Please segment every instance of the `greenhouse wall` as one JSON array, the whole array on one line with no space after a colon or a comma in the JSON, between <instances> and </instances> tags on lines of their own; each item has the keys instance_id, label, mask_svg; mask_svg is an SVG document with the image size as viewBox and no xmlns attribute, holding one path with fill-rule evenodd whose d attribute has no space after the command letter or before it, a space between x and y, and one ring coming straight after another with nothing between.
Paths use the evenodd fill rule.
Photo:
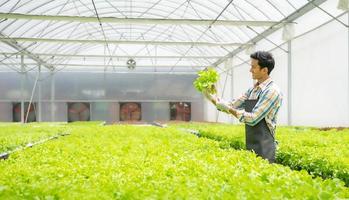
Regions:
<instances>
[{"instance_id":1,"label":"greenhouse wall","mask_svg":"<svg viewBox=\"0 0 349 200\"><path fill-rule=\"evenodd\" d=\"M231 101L233 97L232 94L233 90L232 89L232 70L229 68L231 68L233 63L233 59L227 59L223 64L218 67L225 71L221 73L220 79L218 85L218 96L226 101ZM216 120L220 122L234 123L233 119L235 119L230 115L227 114L223 112L216 112Z\"/></svg>"},{"instance_id":2,"label":"greenhouse wall","mask_svg":"<svg viewBox=\"0 0 349 200\"><path fill-rule=\"evenodd\" d=\"M67 115L67 103L63 102L53 102L55 103L47 102L43 102L42 105L42 121L67 121L68 116ZM51 109L53 105L53 114L51 113Z\"/></svg>"},{"instance_id":3,"label":"greenhouse wall","mask_svg":"<svg viewBox=\"0 0 349 200\"><path fill-rule=\"evenodd\" d=\"M278 85L282 92L283 96L283 103L278 116L278 124L283 125L328 126L349 126L349 108L348 61L348 29L333 19L332 21L319 27L314 27L314 30L302 34L290 42L291 48L291 75L288 74L288 67L289 63L288 56L288 41L278 47L273 46L273 49L263 48L263 46L267 46L265 41L258 45L256 50L268 50L273 54L276 61L276 66L271 76ZM233 79L229 88L233 93L231 98L228 90L224 92L222 88L225 83L219 82L221 92L226 100L237 98L253 85L250 72L249 57L244 51L233 60L231 74L233 75ZM233 116L220 113L218 119L216 110L212 105L208 104L207 111L212 113L207 115L207 121L216 121L230 123L240 123ZM289 108L288 87L289 76L291 84L291 104ZM348 16L346 15L340 18L346 24Z\"/></svg>"},{"instance_id":4,"label":"greenhouse wall","mask_svg":"<svg viewBox=\"0 0 349 200\"><path fill-rule=\"evenodd\" d=\"M8 122L12 121L12 103L4 102L0 102L0 121L3 121Z\"/></svg>"},{"instance_id":5,"label":"greenhouse wall","mask_svg":"<svg viewBox=\"0 0 349 200\"><path fill-rule=\"evenodd\" d=\"M279 111L278 118L277 120L279 124L286 125L289 123L288 120L288 54L281 49L285 49L288 50L288 45L282 45L281 48L277 48L271 52L276 60L276 64L274 69L271 74L272 79L273 79L280 89L282 93L283 98L282 103L282 105Z\"/></svg>"},{"instance_id":6,"label":"greenhouse wall","mask_svg":"<svg viewBox=\"0 0 349 200\"><path fill-rule=\"evenodd\" d=\"M292 123L295 125L334 126L343 126L348 125L348 34L348 29L335 21L314 31L294 40L292 44L293 58L293 87L292 91L293 95L292 102Z\"/></svg>"},{"instance_id":7,"label":"greenhouse wall","mask_svg":"<svg viewBox=\"0 0 349 200\"><path fill-rule=\"evenodd\" d=\"M197 75L180 74L182 75L156 74L143 74L99 73L95 74L91 73L58 73L53 76L47 73L42 73L36 87L33 97L33 102L39 102L39 91L41 86L41 102L38 107L41 107L41 121L67 121L68 117L67 110L67 102L86 102L90 103L90 120L101 120L111 122L119 121L119 102L137 102L141 103L142 113L141 121L148 121L161 120L165 121L170 120L170 102L190 102L191 106L191 120L200 121L204 121L203 110L203 96L194 89L192 83ZM0 85L5 86L0 88L1 95L0 100L0 121L12 121L12 102L21 102L22 95L25 102L29 102L36 77L37 72L32 72L22 75L18 73L9 73L0 73ZM21 81L23 81L23 93L21 93ZM54 112L51 112L52 108Z\"/></svg>"}]
</instances>

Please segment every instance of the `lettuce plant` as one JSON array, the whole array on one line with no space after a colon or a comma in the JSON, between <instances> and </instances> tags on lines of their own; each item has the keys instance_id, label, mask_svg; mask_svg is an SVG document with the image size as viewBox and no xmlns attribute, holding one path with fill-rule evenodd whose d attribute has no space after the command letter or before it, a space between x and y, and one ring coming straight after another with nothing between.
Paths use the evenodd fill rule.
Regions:
<instances>
[{"instance_id":1,"label":"lettuce plant","mask_svg":"<svg viewBox=\"0 0 349 200\"><path fill-rule=\"evenodd\" d=\"M194 81L194 85L196 89L200 92L202 92L205 90L206 90L211 94L216 94L217 92L215 86L214 88L215 83L219 80L219 76L217 72L214 68L209 68L206 70L200 71L198 74L198 78Z\"/></svg>"}]
</instances>

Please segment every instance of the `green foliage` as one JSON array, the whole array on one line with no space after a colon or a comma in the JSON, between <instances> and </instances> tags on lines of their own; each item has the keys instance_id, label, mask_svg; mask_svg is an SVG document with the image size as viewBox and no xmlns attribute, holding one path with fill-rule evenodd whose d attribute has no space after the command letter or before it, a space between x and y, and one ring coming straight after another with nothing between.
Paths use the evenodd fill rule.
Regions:
<instances>
[{"instance_id":1,"label":"green foliage","mask_svg":"<svg viewBox=\"0 0 349 200\"><path fill-rule=\"evenodd\" d=\"M313 128L305 127L279 127L277 130L276 137L279 142L276 158L277 162L296 170L307 170L311 175L326 178L338 178L345 182L346 185L349 186L349 130L345 129L340 131L333 130L325 131L320 131ZM245 143L244 126L235 126L227 124L189 123L183 124L174 124L171 126L188 128L198 130L201 136L219 141L220 141L222 148L231 147L237 149L245 149Z\"/></svg>"},{"instance_id":2,"label":"green foliage","mask_svg":"<svg viewBox=\"0 0 349 200\"><path fill-rule=\"evenodd\" d=\"M208 70L204 70L199 72L198 74L198 78L194 81L194 84L195 88L200 92L204 92L202 91L206 90L211 94L216 94L217 92L214 86L215 83L219 80L219 76L217 72L214 68L208 68Z\"/></svg>"},{"instance_id":3,"label":"green foliage","mask_svg":"<svg viewBox=\"0 0 349 200\"><path fill-rule=\"evenodd\" d=\"M76 121L74 122L69 122L68 125L71 126L94 126L99 125L103 125L106 123L103 121Z\"/></svg>"},{"instance_id":4,"label":"green foliage","mask_svg":"<svg viewBox=\"0 0 349 200\"><path fill-rule=\"evenodd\" d=\"M291 128L281 128L277 131L279 132L278 137L281 142L280 145L280 150L277 155L277 161L294 169L301 168L306 170L313 175L325 178L338 178L344 181L347 186L349 186L349 131L348 129L340 131L333 130L323 131L315 130L312 128L302 129L304 130L295 129Z\"/></svg>"},{"instance_id":5,"label":"green foliage","mask_svg":"<svg viewBox=\"0 0 349 200\"><path fill-rule=\"evenodd\" d=\"M220 143L215 141L185 133L174 128L141 127L129 126L73 126L71 135L16 153L7 160L0 162L0 171L5 172L0 177L0 199L344 199L349 198L349 192L339 180L323 180L319 178L314 179L304 171L293 171L286 167L269 163L257 157L251 152L219 148Z\"/></svg>"},{"instance_id":6,"label":"green foliage","mask_svg":"<svg viewBox=\"0 0 349 200\"><path fill-rule=\"evenodd\" d=\"M21 146L41 140L64 132L66 128L63 123L30 123L26 124L14 123L1 123L0 126L1 131L0 132L0 153L12 150L19 146Z\"/></svg>"}]
</instances>

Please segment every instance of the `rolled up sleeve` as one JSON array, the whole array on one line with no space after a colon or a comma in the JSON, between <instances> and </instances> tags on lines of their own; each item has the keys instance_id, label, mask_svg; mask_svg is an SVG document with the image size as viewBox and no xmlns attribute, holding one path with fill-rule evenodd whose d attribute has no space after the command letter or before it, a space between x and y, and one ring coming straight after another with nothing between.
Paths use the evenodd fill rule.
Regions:
<instances>
[{"instance_id":1,"label":"rolled up sleeve","mask_svg":"<svg viewBox=\"0 0 349 200\"><path fill-rule=\"evenodd\" d=\"M234 100L230 102L230 106L235 109L240 109L244 107L245 100L248 99L249 96L252 90L253 89L249 89L249 90L236 99L234 99Z\"/></svg>"},{"instance_id":2,"label":"rolled up sleeve","mask_svg":"<svg viewBox=\"0 0 349 200\"><path fill-rule=\"evenodd\" d=\"M279 93L276 91L266 91L265 94L260 97L259 100L253 109L252 112L247 112L243 110L238 110L237 113L237 117L239 121L248 125L253 126L260 122L262 119L266 117L266 116L273 107L276 104L280 97Z\"/></svg>"}]
</instances>

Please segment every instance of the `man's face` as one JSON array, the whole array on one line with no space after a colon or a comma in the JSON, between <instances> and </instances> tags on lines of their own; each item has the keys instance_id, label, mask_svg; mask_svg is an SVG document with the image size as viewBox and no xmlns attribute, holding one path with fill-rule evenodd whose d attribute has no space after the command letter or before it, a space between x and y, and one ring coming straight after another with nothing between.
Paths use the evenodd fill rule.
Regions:
<instances>
[{"instance_id":1,"label":"man's face","mask_svg":"<svg viewBox=\"0 0 349 200\"><path fill-rule=\"evenodd\" d=\"M262 70L258 64L258 60L251 58L251 66L250 71L252 74L252 78L255 79L259 80L260 79L266 76L267 74L267 70L268 72L267 68L263 68Z\"/></svg>"}]
</instances>

